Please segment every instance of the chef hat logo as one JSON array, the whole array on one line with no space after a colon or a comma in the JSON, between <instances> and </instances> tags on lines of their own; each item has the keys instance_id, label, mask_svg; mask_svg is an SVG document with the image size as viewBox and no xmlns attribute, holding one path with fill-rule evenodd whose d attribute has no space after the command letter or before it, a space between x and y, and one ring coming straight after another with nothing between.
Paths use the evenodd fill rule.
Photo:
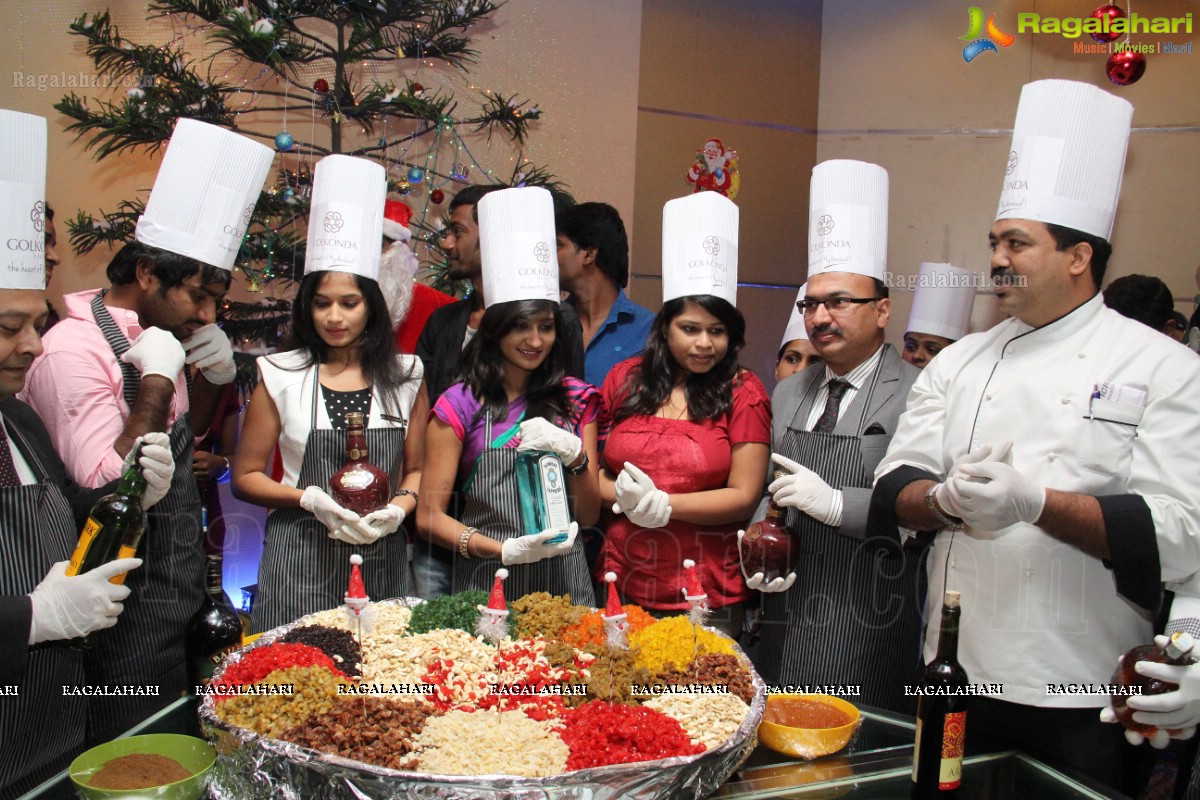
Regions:
<instances>
[{"instance_id":1,"label":"chef hat logo","mask_svg":"<svg viewBox=\"0 0 1200 800\"><path fill-rule=\"evenodd\" d=\"M709 255L714 257L718 255L720 251L720 243L716 236L709 236L704 239L702 246L703 250Z\"/></svg>"},{"instance_id":2,"label":"chef hat logo","mask_svg":"<svg viewBox=\"0 0 1200 800\"><path fill-rule=\"evenodd\" d=\"M337 233L344 227L344 221L342 216L339 212L330 211L325 216L323 222L324 230L328 233Z\"/></svg>"},{"instance_id":3,"label":"chef hat logo","mask_svg":"<svg viewBox=\"0 0 1200 800\"><path fill-rule=\"evenodd\" d=\"M34 203L30 215L34 228L39 233L44 231L44 223L43 219L44 211L44 204L41 200Z\"/></svg>"},{"instance_id":4,"label":"chef hat logo","mask_svg":"<svg viewBox=\"0 0 1200 800\"><path fill-rule=\"evenodd\" d=\"M835 227L835 222L831 215L822 215L817 222L817 231L820 236L827 236Z\"/></svg>"},{"instance_id":5,"label":"chef hat logo","mask_svg":"<svg viewBox=\"0 0 1200 800\"><path fill-rule=\"evenodd\" d=\"M550 250L548 245L544 242L538 242L533 249L533 253L536 259L541 263L548 263L550 256Z\"/></svg>"},{"instance_id":6,"label":"chef hat logo","mask_svg":"<svg viewBox=\"0 0 1200 800\"><path fill-rule=\"evenodd\" d=\"M1019 159L1018 153L1015 150L1010 152L1006 173L1006 175L1011 175L1018 165Z\"/></svg>"}]
</instances>

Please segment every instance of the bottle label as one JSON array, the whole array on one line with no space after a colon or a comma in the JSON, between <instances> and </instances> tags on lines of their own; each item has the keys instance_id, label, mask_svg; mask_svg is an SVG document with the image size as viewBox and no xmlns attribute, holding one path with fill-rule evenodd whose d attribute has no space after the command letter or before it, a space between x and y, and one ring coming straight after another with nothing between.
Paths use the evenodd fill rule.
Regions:
<instances>
[{"instance_id":1,"label":"bottle label","mask_svg":"<svg viewBox=\"0 0 1200 800\"><path fill-rule=\"evenodd\" d=\"M240 647L240 643L219 650L207 657L198 657L194 659L197 679L201 685L209 685L217 666L230 654L237 651Z\"/></svg>"},{"instance_id":2,"label":"bottle label","mask_svg":"<svg viewBox=\"0 0 1200 800\"><path fill-rule=\"evenodd\" d=\"M119 550L117 556L118 559L125 558L131 558L136 557L137 546L122 545ZM110 583L120 585L124 584L127 573L122 573L111 578Z\"/></svg>"},{"instance_id":3,"label":"bottle label","mask_svg":"<svg viewBox=\"0 0 1200 800\"><path fill-rule=\"evenodd\" d=\"M943 731L942 754L939 773L939 789L944 790L957 789L961 782L963 753L965 744L966 711L945 714Z\"/></svg>"},{"instance_id":4,"label":"bottle label","mask_svg":"<svg viewBox=\"0 0 1200 800\"><path fill-rule=\"evenodd\" d=\"M762 536L762 531L761 526L756 523L750 526L745 532L743 539L744 542L754 542Z\"/></svg>"},{"instance_id":5,"label":"bottle label","mask_svg":"<svg viewBox=\"0 0 1200 800\"><path fill-rule=\"evenodd\" d=\"M65 575L74 576L78 574L92 541L102 528L101 524L89 517L81 533L76 547L71 557Z\"/></svg>"},{"instance_id":6,"label":"bottle label","mask_svg":"<svg viewBox=\"0 0 1200 800\"><path fill-rule=\"evenodd\" d=\"M366 449L360 449L354 448L347 451L347 456L348 460L363 460L367 455Z\"/></svg>"},{"instance_id":7,"label":"bottle label","mask_svg":"<svg viewBox=\"0 0 1200 800\"><path fill-rule=\"evenodd\" d=\"M352 491L365 489L370 485L375 477L368 471L360 468L347 471L340 476L338 481L343 489Z\"/></svg>"},{"instance_id":8,"label":"bottle label","mask_svg":"<svg viewBox=\"0 0 1200 800\"><path fill-rule=\"evenodd\" d=\"M545 508L549 530L567 531L571 523L567 494L560 459L554 455L547 455L539 459L538 466L545 502Z\"/></svg>"}]
</instances>

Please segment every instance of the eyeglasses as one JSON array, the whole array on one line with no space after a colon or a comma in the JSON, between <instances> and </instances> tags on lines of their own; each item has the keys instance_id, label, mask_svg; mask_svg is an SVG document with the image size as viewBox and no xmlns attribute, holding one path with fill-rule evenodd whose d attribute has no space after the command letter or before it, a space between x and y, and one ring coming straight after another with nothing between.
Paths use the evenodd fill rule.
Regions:
<instances>
[{"instance_id":1,"label":"eyeglasses","mask_svg":"<svg viewBox=\"0 0 1200 800\"><path fill-rule=\"evenodd\" d=\"M822 300L805 299L796 302L796 307L805 315L814 313L822 304L830 314L837 314L846 312L854 305L876 302L882 298L875 297L865 298L855 298L838 296Z\"/></svg>"}]
</instances>

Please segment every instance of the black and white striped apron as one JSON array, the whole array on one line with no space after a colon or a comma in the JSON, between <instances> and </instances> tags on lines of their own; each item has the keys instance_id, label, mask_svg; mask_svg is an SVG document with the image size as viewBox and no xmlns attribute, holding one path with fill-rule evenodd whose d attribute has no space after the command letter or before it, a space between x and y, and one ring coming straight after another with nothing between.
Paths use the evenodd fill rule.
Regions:
<instances>
[{"instance_id":1,"label":"black and white striped apron","mask_svg":"<svg viewBox=\"0 0 1200 800\"><path fill-rule=\"evenodd\" d=\"M205 562L201 524L201 500L192 469L194 440L186 414L178 418L168 435L176 468L167 495L147 512L147 527L137 554L144 566L128 574L126 585L132 590L116 627L95 634L96 647L84 655L87 684L101 686L158 686L158 696L93 697L89 707L88 738L111 738L188 691L184 634L187 622L203 603ZM103 291L92 302L93 313L122 369L124 399L132 409L140 387L140 375L136 368L118 359L131 346L102 304Z\"/></svg>"},{"instance_id":2,"label":"black and white striped apron","mask_svg":"<svg viewBox=\"0 0 1200 800\"><path fill-rule=\"evenodd\" d=\"M463 502L462 524L480 529L487 536L501 542L526 533L522 526L515 466L518 453L516 448L502 447L517 431L517 425L493 441L490 417L485 424L485 441L490 442L476 461L462 486ZM513 600L531 592L547 592L553 595L569 594L575 604L594 606L595 600L581 538L577 537L572 549L566 554L527 564L508 566L509 576L504 585L506 598ZM496 570L503 566L499 559L464 559L454 552L451 585L454 593L473 590L490 591Z\"/></svg>"},{"instance_id":3,"label":"black and white striped apron","mask_svg":"<svg viewBox=\"0 0 1200 800\"><path fill-rule=\"evenodd\" d=\"M0 787L5 787L26 775L25 785L35 782L37 774L46 774L65 767L65 762L79 750L85 735L87 701L85 697L63 696L62 685L75 686L84 682L82 653L61 642L43 644L28 652L20 679L18 696L0 696ZM78 536L70 505L60 488L47 479L47 471L21 433L9 425L8 434L25 457L38 483L0 489L0 535L4 554L0 561L0 596L21 596L31 593L55 562L68 560ZM2 645L11 651L19 644L6 642Z\"/></svg>"},{"instance_id":4,"label":"black and white striped apron","mask_svg":"<svg viewBox=\"0 0 1200 800\"><path fill-rule=\"evenodd\" d=\"M298 508L272 510L267 518L265 544L258 575L258 589L252 613L252 629L260 633L311 613L342 605L350 573L349 556L357 552L364 560L361 570L368 595L376 600L414 595L414 585L408 562L405 526L369 545L355 545L329 538L327 529L312 513ZM346 462L347 430L318 429L319 370L313 380L310 428L297 484L301 488L314 485L328 492L330 479ZM388 471L393 488L401 481L407 422L402 421L397 427L367 428L365 433L370 463Z\"/></svg>"},{"instance_id":5,"label":"black and white striped apron","mask_svg":"<svg viewBox=\"0 0 1200 800\"><path fill-rule=\"evenodd\" d=\"M863 703L902 713L915 713L915 698L905 698L902 686L915 682L921 631L918 585L921 563L895 541L881 537L865 540L852 538L798 510L788 508L787 525L799 538L795 583L788 592L763 594L763 633L757 665L769 684L828 684L861 686ZM810 403L801 402L776 452L809 468L832 486L870 487L873 474L864 466L860 443L866 414L879 377L878 367L871 377L855 436L804 431Z\"/></svg>"}]
</instances>

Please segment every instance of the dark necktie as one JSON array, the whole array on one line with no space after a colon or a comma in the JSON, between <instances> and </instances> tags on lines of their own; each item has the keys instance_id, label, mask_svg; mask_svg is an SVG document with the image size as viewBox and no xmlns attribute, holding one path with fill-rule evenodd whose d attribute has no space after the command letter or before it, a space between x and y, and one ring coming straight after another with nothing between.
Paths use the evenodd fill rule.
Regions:
<instances>
[{"instance_id":1,"label":"dark necktie","mask_svg":"<svg viewBox=\"0 0 1200 800\"><path fill-rule=\"evenodd\" d=\"M828 396L824 410L813 428L813 432L832 432L836 426L838 419L841 401L846 391L851 388L851 384L845 381L834 379L828 385Z\"/></svg>"},{"instance_id":2,"label":"dark necktie","mask_svg":"<svg viewBox=\"0 0 1200 800\"><path fill-rule=\"evenodd\" d=\"M0 420L0 488L20 487L22 483L16 471L15 465L10 448L7 434L4 424Z\"/></svg>"}]
</instances>

